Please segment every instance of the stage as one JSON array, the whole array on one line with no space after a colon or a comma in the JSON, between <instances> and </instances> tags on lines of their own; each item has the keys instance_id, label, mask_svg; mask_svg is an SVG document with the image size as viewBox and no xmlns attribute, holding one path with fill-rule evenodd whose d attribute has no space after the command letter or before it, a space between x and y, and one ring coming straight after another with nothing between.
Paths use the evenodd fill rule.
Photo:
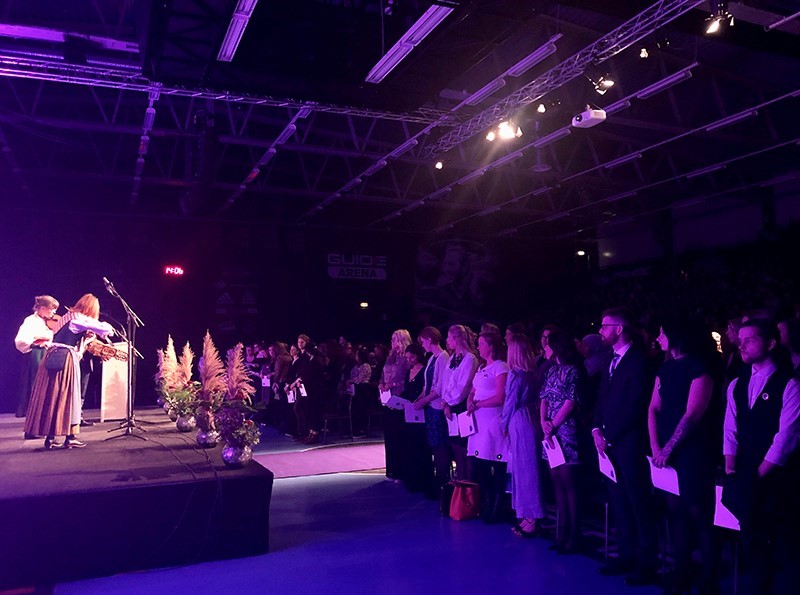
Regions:
<instances>
[{"instance_id":1,"label":"stage","mask_svg":"<svg viewBox=\"0 0 800 595\"><path fill-rule=\"evenodd\" d=\"M269 546L269 511L274 474L255 462L243 469L228 469L221 460L221 448L206 450L197 447L193 432L182 434L159 408L136 413L146 431L147 442L130 436L104 441L120 432L107 433L119 424L110 422L82 429L80 437L88 446L82 449L44 451L43 439L23 440L22 421L9 414L0 415L0 583L0 589L59 582L153 568L161 568L265 553Z\"/></svg>"}]
</instances>

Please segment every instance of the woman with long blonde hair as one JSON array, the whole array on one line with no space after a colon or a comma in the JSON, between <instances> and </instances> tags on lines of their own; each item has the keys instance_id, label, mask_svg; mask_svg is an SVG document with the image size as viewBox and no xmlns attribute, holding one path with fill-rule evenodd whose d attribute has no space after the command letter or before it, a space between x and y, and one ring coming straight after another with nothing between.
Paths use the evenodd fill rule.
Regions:
<instances>
[{"instance_id":1,"label":"woman with long blonde hair","mask_svg":"<svg viewBox=\"0 0 800 595\"><path fill-rule=\"evenodd\" d=\"M68 448L79 448L87 445L77 439L81 417L80 363L87 344L97 335L105 337L113 333L113 328L107 323L99 321L100 307L98 297L85 293L59 322L53 340L48 348L35 380L26 416L25 433L45 437L44 448L48 450L61 447ZM67 436L63 445L55 442L55 436Z\"/></svg>"},{"instance_id":2,"label":"woman with long blonde hair","mask_svg":"<svg viewBox=\"0 0 800 595\"><path fill-rule=\"evenodd\" d=\"M506 396L501 417L502 432L509 437L511 457L512 505L518 520L513 532L522 537L531 537L540 532L539 524L544 516L544 506L540 473L541 441L542 433L539 424L539 383L534 354L529 340L524 334L511 334L508 339L508 365L509 371L506 383Z\"/></svg>"},{"instance_id":3,"label":"woman with long blonde hair","mask_svg":"<svg viewBox=\"0 0 800 595\"><path fill-rule=\"evenodd\" d=\"M412 342L411 335L407 329L399 329L393 332L391 339L391 349L384 364L378 390L388 391L395 395L399 395L403 392L410 365L405 356L406 349ZM405 423L405 416L402 410L393 410L387 409L384 413L383 419L385 452L386 456L386 476L388 480L401 481L403 470L403 427Z\"/></svg>"}]
</instances>

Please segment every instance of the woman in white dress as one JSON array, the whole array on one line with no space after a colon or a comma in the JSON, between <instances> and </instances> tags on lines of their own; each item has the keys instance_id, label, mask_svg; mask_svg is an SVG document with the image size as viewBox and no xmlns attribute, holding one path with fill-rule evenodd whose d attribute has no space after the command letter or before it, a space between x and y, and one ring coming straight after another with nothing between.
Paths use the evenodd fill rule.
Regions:
<instances>
[{"instance_id":1,"label":"woman in white dress","mask_svg":"<svg viewBox=\"0 0 800 595\"><path fill-rule=\"evenodd\" d=\"M466 411L466 400L472 386L473 377L478 366L478 361L474 354L474 332L462 325L453 325L449 329L446 341L447 348L453 354L450 358L442 380L442 391L441 398L444 405L444 412L447 419L452 421L455 416ZM472 476L468 468L467 445L467 440L458 436L450 437L450 445L454 461L456 466L455 475L458 479L468 479Z\"/></svg>"},{"instance_id":2,"label":"woman in white dress","mask_svg":"<svg viewBox=\"0 0 800 595\"><path fill-rule=\"evenodd\" d=\"M506 481L507 463L510 458L508 437L503 434L501 422L508 368L505 362L500 358L502 353L502 341L500 335L495 333L482 333L478 340L478 353L485 363L478 368L473 379L473 390L467 399L467 411L473 415L477 432L468 438L467 452L472 459L473 476L480 485L482 505L481 515L487 523L500 521L505 511L504 500Z\"/></svg>"}]
</instances>

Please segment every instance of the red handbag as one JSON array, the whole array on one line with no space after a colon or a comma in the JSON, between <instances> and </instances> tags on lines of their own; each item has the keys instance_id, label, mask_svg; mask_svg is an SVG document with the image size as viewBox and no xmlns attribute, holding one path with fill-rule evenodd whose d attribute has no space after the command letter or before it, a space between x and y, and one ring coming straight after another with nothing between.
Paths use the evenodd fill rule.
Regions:
<instances>
[{"instance_id":1,"label":"red handbag","mask_svg":"<svg viewBox=\"0 0 800 595\"><path fill-rule=\"evenodd\" d=\"M458 480L453 482L453 494L450 503L449 516L454 520L460 521L478 518L480 507L480 496L478 484L471 482Z\"/></svg>"}]
</instances>

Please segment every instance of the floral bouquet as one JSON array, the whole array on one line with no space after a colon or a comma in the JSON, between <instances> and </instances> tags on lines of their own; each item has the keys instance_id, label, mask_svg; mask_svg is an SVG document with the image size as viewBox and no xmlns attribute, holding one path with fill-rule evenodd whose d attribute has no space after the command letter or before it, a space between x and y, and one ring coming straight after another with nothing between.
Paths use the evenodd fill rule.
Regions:
<instances>
[{"instance_id":1,"label":"floral bouquet","mask_svg":"<svg viewBox=\"0 0 800 595\"><path fill-rule=\"evenodd\" d=\"M197 394L197 403L195 411L199 429L206 433L216 431L215 420L215 414L219 408L227 391L225 368L208 330L203 341L203 353L198 366L200 381L200 388Z\"/></svg>"},{"instance_id":2,"label":"floral bouquet","mask_svg":"<svg viewBox=\"0 0 800 595\"><path fill-rule=\"evenodd\" d=\"M239 343L227 353L227 373L225 377L226 390L223 401L216 416L216 425L223 439L228 446L240 449L250 448L260 442L260 433L258 427L250 417L255 410L251 405L256 389L250 381L250 376L244 364L243 351L243 345Z\"/></svg>"}]
</instances>

